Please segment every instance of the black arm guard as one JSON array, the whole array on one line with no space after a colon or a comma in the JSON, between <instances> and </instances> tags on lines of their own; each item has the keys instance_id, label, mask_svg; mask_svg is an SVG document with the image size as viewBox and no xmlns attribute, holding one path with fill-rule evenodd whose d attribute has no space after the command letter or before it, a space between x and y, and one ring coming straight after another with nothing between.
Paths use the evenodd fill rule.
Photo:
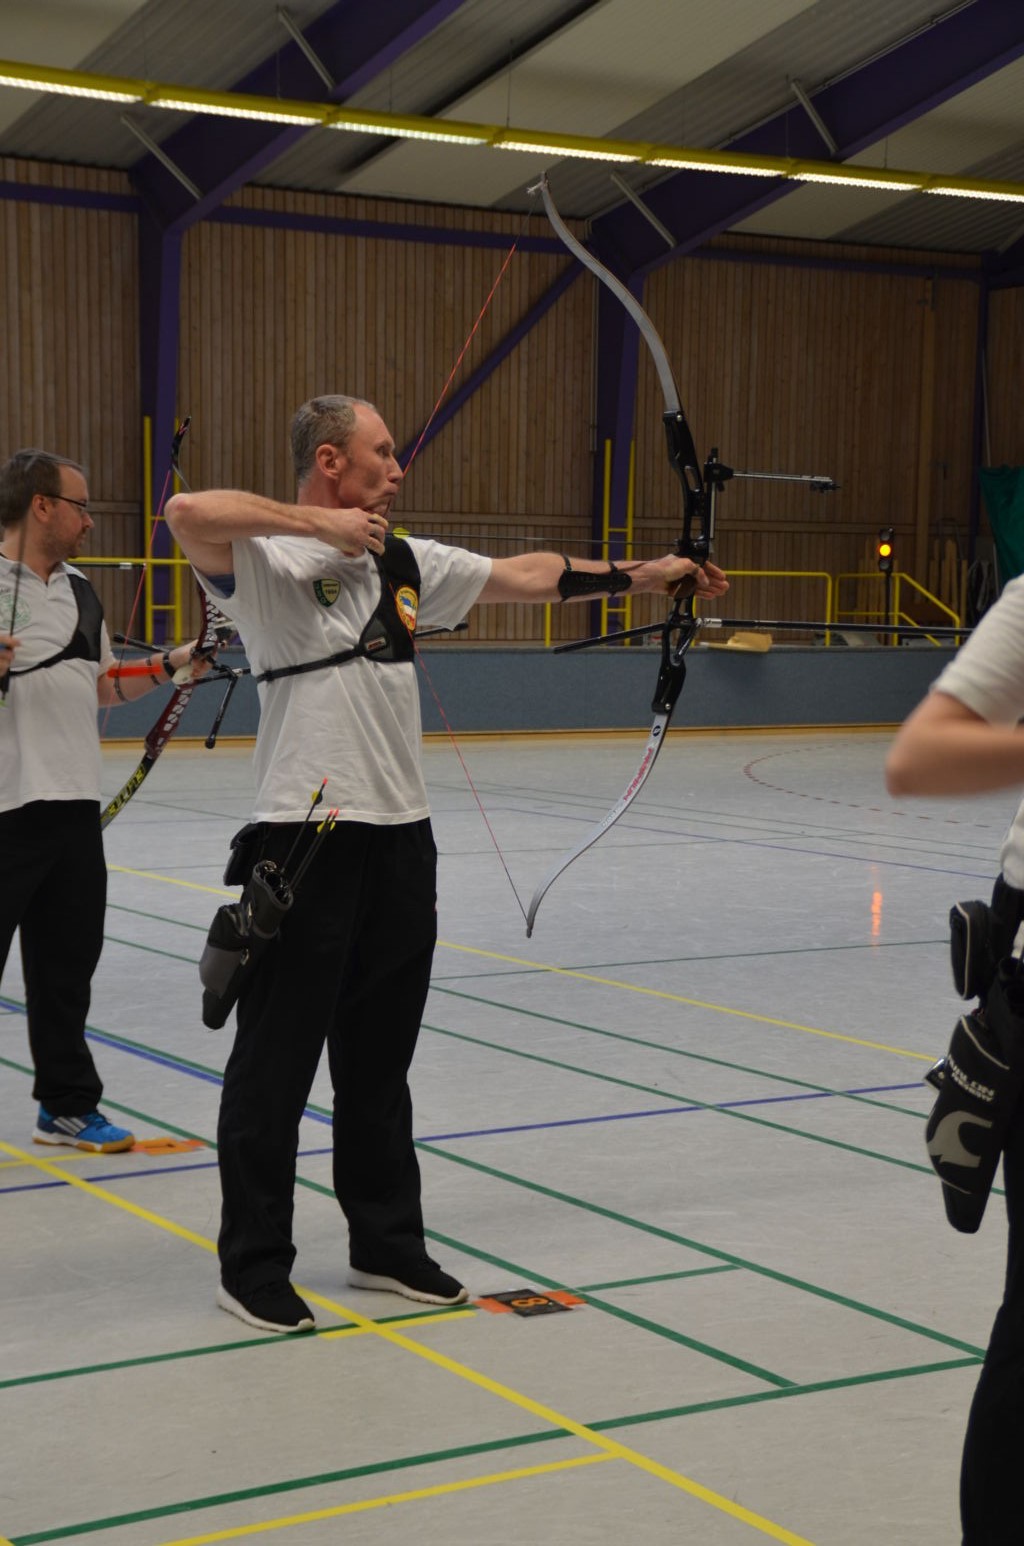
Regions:
<instances>
[{"instance_id":1,"label":"black arm guard","mask_svg":"<svg viewBox=\"0 0 1024 1546\"><path fill-rule=\"evenodd\" d=\"M601 594L616 594L628 590L632 584L631 575L617 568L610 560L608 573L575 572L568 557L562 555L565 568L558 582L558 590L562 600Z\"/></svg>"}]
</instances>

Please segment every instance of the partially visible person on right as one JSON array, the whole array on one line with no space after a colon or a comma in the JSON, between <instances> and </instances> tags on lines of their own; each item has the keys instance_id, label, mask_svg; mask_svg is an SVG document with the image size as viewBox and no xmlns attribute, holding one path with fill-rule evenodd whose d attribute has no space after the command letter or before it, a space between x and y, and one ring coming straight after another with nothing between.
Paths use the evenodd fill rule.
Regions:
<instances>
[{"instance_id":1,"label":"partially visible person on right","mask_svg":"<svg viewBox=\"0 0 1024 1546\"><path fill-rule=\"evenodd\" d=\"M898 732L886 760L886 784L895 796L953 796L1024 787L1024 577L1012 581ZM1017 1470L1024 1427L1024 1109L1015 1095L1001 1115L1008 1123L1003 1146L1003 1166L1008 1222L1008 1259L1003 1301L997 1313L969 1417L963 1452L960 1485L962 1546L1020 1546L1024 1538ZM1016 924L1024 912L1024 805L1022 801L1004 840L992 910L973 903L991 936L990 955L995 968L1003 951L1002 978L1017 992L1020 948ZM1022 1071L1016 1068L1011 1086L1015 1090ZM1024 1047L1024 1019L1018 1029Z\"/></svg>"}]
</instances>

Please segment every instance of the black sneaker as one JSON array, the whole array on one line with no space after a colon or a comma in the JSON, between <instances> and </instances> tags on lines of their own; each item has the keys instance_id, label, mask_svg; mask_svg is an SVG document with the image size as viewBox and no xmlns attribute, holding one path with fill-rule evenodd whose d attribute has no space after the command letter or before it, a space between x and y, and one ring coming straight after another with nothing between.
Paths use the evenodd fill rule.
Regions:
<instances>
[{"instance_id":1,"label":"black sneaker","mask_svg":"<svg viewBox=\"0 0 1024 1546\"><path fill-rule=\"evenodd\" d=\"M430 1304L453 1305L465 1302L468 1297L467 1289L427 1257L392 1268L391 1273L373 1273L351 1265L348 1275L348 1283L355 1287L393 1292L414 1300Z\"/></svg>"},{"instance_id":2,"label":"black sneaker","mask_svg":"<svg viewBox=\"0 0 1024 1546\"><path fill-rule=\"evenodd\" d=\"M302 1332L314 1329L315 1321L311 1311L287 1280L264 1285L248 1293L244 1302L234 1296L221 1284L217 1289L217 1305L255 1328L280 1333Z\"/></svg>"}]
</instances>

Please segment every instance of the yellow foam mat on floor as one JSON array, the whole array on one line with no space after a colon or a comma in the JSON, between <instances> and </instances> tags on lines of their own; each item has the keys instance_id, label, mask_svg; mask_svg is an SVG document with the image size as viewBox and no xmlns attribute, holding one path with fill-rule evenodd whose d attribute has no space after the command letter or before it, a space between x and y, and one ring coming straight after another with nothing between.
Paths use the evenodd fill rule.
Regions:
<instances>
[{"instance_id":1,"label":"yellow foam mat on floor","mask_svg":"<svg viewBox=\"0 0 1024 1546\"><path fill-rule=\"evenodd\" d=\"M731 636L726 642L709 644L705 647L716 649L738 650L757 653L769 652L772 647L771 637L766 633L758 633L738 631Z\"/></svg>"}]
</instances>

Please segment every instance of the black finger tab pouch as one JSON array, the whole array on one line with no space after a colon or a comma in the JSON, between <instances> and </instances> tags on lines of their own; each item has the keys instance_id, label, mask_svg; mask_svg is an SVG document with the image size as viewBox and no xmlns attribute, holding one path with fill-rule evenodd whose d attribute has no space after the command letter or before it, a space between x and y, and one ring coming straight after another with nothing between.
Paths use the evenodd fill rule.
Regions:
<instances>
[{"instance_id":1,"label":"black finger tab pouch","mask_svg":"<svg viewBox=\"0 0 1024 1546\"><path fill-rule=\"evenodd\" d=\"M925 1077L939 1092L926 1126L926 1144L931 1162L942 1183L944 1204L949 1222L960 1232L973 1233L979 1228L1009 1127L1016 1115L1024 1079L1024 981L1018 961L1011 956L1000 963L978 1010L960 1017L946 1055Z\"/></svg>"},{"instance_id":2,"label":"black finger tab pouch","mask_svg":"<svg viewBox=\"0 0 1024 1546\"><path fill-rule=\"evenodd\" d=\"M267 832L266 823L249 823L234 836L224 876L225 884L244 886L239 900L219 907L208 932L199 965L199 974L203 988L202 1021L210 1030L222 1028L238 998L244 973L252 966L278 932L293 900L292 888L273 860L258 858Z\"/></svg>"}]
</instances>

